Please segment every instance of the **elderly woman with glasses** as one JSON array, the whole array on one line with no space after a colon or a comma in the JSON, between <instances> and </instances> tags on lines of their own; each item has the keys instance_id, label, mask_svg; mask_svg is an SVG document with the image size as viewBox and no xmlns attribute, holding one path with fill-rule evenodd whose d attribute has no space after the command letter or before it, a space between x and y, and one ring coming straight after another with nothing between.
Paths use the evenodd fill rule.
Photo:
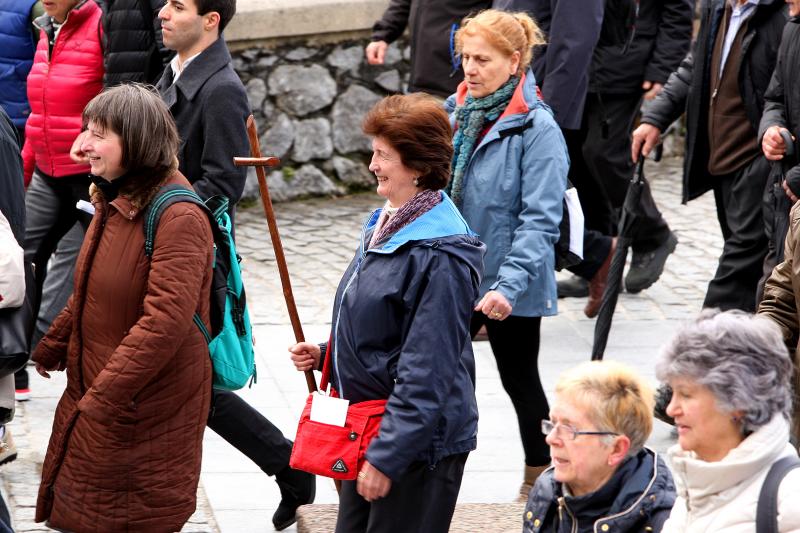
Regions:
<instances>
[{"instance_id":1,"label":"elderly woman with glasses","mask_svg":"<svg viewBox=\"0 0 800 533\"><path fill-rule=\"evenodd\" d=\"M555 400L550 410L550 419L542 421L541 427L550 448L553 465L540 476L530 494L524 516L524 533L547 532L577 532L608 531L623 532L660 531L675 501L675 492L671 474L658 454L643 446L652 429L653 390L629 368L619 363L606 361L586 363L565 372L556 384Z\"/></svg>"},{"instance_id":2,"label":"elderly woman with glasses","mask_svg":"<svg viewBox=\"0 0 800 533\"><path fill-rule=\"evenodd\" d=\"M663 531L672 533L733 532L753 532L760 491L768 472L773 464L785 457L797 457L797 452L789 441L789 415L791 407L791 379L793 371L788 352L778 327L768 319L735 311L723 312L708 310L677 333L665 349L656 368L658 379L668 382L674 392L666 413L675 419L679 442L668 451L678 490L678 498ZM777 532L800 532L800 469L794 469L783 478L777 494Z\"/></svg>"}]
</instances>

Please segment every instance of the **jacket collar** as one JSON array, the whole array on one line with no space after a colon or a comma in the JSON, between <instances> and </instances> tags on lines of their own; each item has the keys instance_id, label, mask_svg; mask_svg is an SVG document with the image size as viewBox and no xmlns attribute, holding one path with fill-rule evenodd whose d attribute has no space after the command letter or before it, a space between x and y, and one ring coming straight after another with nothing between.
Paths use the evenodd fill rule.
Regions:
<instances>
[{"instance_id":1,"label":"jacket collar","mask_svg":"<svg viewBox=\"0 0 800 533\"><path fill-rule=\"evenodd\" d=\"M208 79L231 62L231 57L223 36L221 34L218 39L196 57L185 69L175 83L171 83L172 77L171 67L167 68L158 83L157 88L168 107L172 107L177 101L177 88L188 100L192 101Z\"/></svg>"},{"instance_id":2,"label":"jacket collar","mask_svg":"<svg viewBox=\"0 0 800 533\"><path fill-rule=\"evenodd\" d=\"M46 13L38 17L33 21L33 25L41 30L44 30L48 36L51 36L54 30L53 19ZM68 12L64 22L65 25L71 19L73 19L80 14L83 7L87 5L87 3L92 4L89 0L79 0L77 4ZM89 4L88 10L91 6Z\"/></svg>"},{"instance_id":3,"label":"jacket collar","mask_svg":"<svg viewBox=\"0 0 800 533\"><path fill-rule=\"evenodd\" d=\"M644 448L634 456L627 459L618 469L607 483L596 492L579 497L565 495L562 484L555 480L553 467L548 468L540 477L531 493L528 507L540 521L544 521L550 508L557 505L558 499L563 496L571 516L576 516L582 522L595 523L623 520L633 512L638 510L648 496L653 497L660 490L665 490L669 474L656 452L648 448Z\"/></svg>"},{"instance_id":4,"label":"jacket collar","mask_svg":"<svg viewBox=\"0 0 800 533\"><path fill-rule=\"evenodd\" d=\"M677 443L668 450L674 475L679 494L702 505L703 501L710 502L720 493L753 478L785 453L789 445L789 424L782 414L777 414L765 425L759 428L746 438L719 462L706 462L698 459L694 452L683 451Z\"/></svg>"},{"instance_id":5,"label":"jacket collar","mask_svg":"<svg viewBox=\"0 0 800 533\"><path fill-rule=\"evenodd\" d=\"M399 230L379 248L372 248L368 251L385 254L390 254L408 242L435 239L456 235L475 235L447 194L440 190L442 201L430 210ZM366 233L374 229L381 212L380 208L373 213L365 226L365 230L362 241L366 242Z\"/></svg>"}]
</instances>

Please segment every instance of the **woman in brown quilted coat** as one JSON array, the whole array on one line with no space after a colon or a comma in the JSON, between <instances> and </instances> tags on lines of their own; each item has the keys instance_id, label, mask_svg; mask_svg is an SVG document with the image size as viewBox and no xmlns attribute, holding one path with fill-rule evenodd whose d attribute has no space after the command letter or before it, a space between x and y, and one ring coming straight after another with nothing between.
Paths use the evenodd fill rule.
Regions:
<instances>
[{"instance_id":1,"label":"woman in brown quilted coat","mask_svg":"<svg viewBox=\"0 0 800 533\"><path fill-rule=\"evenodd\" d=\"M213 244L208 217L195 205L179 202L167 208L160 220L151 261L144 254L143 212L162 184L191 185L177 170L178 136L172 118L158 96L140 85L122 85L101 93L89 103L83 113L85 136L81 148L91 163L93 185L89 188L95 212L76 265L74 293L32 356L38 372L48 378L48 371L67 369L67 386L57 408L43 469L35 519L57 529L81 533L132 531L161 532L178 531L194 511L201 463L202 439L209 407L211 387L211 368L206 341L191 319L196 311L209 328L209 297Z\"/></svg>"}]
</instances>

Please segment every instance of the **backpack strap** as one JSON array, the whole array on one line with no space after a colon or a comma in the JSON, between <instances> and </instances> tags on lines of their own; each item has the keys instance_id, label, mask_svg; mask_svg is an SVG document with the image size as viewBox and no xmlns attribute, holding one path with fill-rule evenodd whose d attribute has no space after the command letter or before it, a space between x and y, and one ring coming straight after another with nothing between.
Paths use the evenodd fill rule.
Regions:
<instances>
[{"instance_id":1,"label":"backpack strap","mask_svg":"<svg viewBox=\"0 0 800 533\"><path fill-rule=\"evenodd\" d=\"M777 507L778 503L777 498L779 487L785 476L793 469L800 467L800 459L796 455L782 458L772 465L765 479L760 492L757 505L756 520L756 533L778 533L778 511Z\"/></svg>"},{"instance_id":2,"label":"backpack strap","mask_svg":"<svg viewBox=\"0 0 800 533\"><path fill-rule=\"evenodd\" d=\"M188 202L200 206L204 212L209 212L201 198L192 190L186 188L178 184L172 184L162 187L144 211L145 253L148 258L152 257L156 232L161 216L168 207L177 202Z\"/></svg>"}]
</instances>

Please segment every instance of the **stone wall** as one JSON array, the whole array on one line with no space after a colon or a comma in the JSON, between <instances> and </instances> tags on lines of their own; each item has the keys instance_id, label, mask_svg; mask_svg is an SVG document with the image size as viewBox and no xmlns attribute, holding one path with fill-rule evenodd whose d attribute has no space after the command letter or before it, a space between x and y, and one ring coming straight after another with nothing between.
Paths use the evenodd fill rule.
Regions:
<instances>
[{"instance_id":1,"label":"stone wall","mask_svg":"<svg viewBox=\"0 0 800 533\"><path fill-rule=\"evenodd\" d=\"M361 122L366 112L383 96L403 91L408 81L408 50L404 40L390 45L384 65L374 66L365 63L364 51L368 38L353 38L336 43L318 43L311 40L300 40L291 44L261 45L234 52L234 66L246 87L259 132L262 153L280 157L283 167L268 174L268 184L273 201L284 201L311 195L337 195L374 186L375 181L367 167L370 153L370 142L361 132ZM244 198L257 198L259 191L254 171L251 167Z\"/></svg>"}]
</instances>

